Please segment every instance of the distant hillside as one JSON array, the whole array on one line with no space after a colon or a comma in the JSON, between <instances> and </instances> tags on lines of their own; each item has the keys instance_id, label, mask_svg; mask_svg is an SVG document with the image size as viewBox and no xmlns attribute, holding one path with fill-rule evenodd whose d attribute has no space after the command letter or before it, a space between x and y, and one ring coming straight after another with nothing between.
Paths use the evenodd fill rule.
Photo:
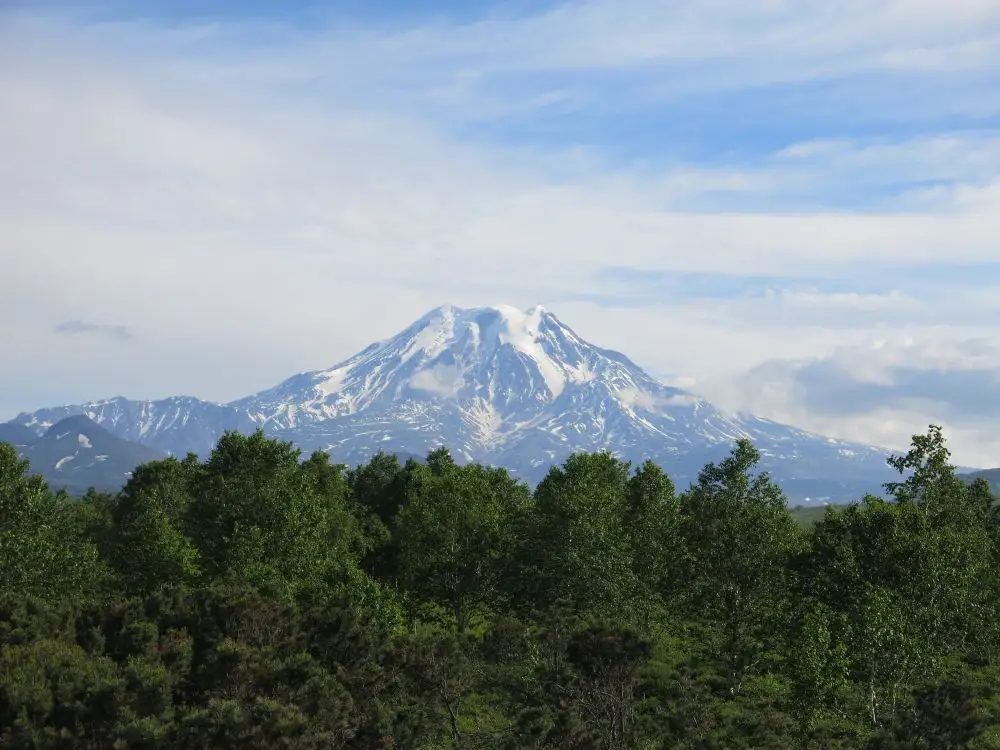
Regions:
<instances>
[{"instance_id":1,"label":"distant hillside","mask_svg":"<svg viewBox=\"0 0 1000 750\"><path fill-rule=\"evenodd\" d=\"M797 506L790 509L790 513L796 521L802 528L809 529L825 517L828 507L838 508L847 506Z\"/></svg>"},{"instance_id":2,"label":"distant hillside","mask_svg":"<svg viewBox=\"0 0 1000 750\"><path fill-rule=\"evenodd\" d=\"M31 429L23 425L13 422L0 423L0 442L10 443L16 447L23 447L38 440L39 436Z\"/></svg>"},{"instance_id":3,"label":"distant hillside","mask_svg":"<svg viewBox=\"0 0 1000 750\"><path fill-rule=\"evenodd\" d=\"M92 487L103 492L116 492L122 488L137 465L164 458L169 454L160 450L118 437L84 415L74 415L61 420L49 428L40 436L34 430L14 422L0 423L0 443L9 443L15 446L21 456L29 461L31 472L43 476L53 490L63 489L74 495L82 495ZM401 465L410 459L422 462L426 459L418 454L400 451L395 453Z\"/></svg>"},{"instance_id":4,"label":"distant hillside","mask_svg":"<svg viewBox=\"0 0 1000 750\"><path fill-rule=\"evenodd\" d=\"M985 479L994 495L1000 496L1000 468L995 468L960 474L962 478L971 483L980 478Z\"/></svg>"},{"instance_id":5,"label":"distant hillside","mask_svg":"<svg viewBox=\"0 0 1000 750\"><path fill-rule=\"evenodd\" d=\"M43 476L53 489L65 489L74 494L81 494L91 487L104 491L116 491L122 487L136 466L154 460L164 458L166 454L156 449L119 438L85 416L75 415L62 420L52 426L40 437L30 430L19 425L0 424L0 441L12 443L19 448L19 453L30 462L31 471Z\"/></svg>"}]
</instances>

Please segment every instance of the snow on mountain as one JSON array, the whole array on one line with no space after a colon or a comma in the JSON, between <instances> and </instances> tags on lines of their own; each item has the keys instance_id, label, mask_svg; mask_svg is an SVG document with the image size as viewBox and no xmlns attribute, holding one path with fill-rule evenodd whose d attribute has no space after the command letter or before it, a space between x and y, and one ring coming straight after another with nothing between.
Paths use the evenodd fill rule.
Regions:
<instances>
[{"instance_id":1,"label":"snow on mountain","mask_svg":"<svg viewBox=\"0 0 1000 750\"><path fill-rule=\"evenodd\" d=\"M83 415L121 438L146 445L174 455L184 456L189 452L205 454L211 450L220 435L226 430L253 430L255 425L252 419L233 408L188 397L174 397L153 401L135 401L120 397L78 405L49 408L18 416L14 421L33 430L39 435L54 424L70 416Z\"/></svg>"},{"instance_id":2,"label":"snow on mountain","mask_svg":"<svg viewBox=\"0 0 1000 750\"><path fill-rule=\"evenodd\" d=\"M622 354L587 343L542 306L523 311L507 306L462 309L446 305L430 312L392 338L376 343L329 369L297 374L272 388L222 406L187 397L135 402L122 398L19 415L15 421L38 431L71 414L83 414L121 437L174 453L206 453L223 431L262 428L268 433L294 442L306 451L328 449L336 460L357 464L381 449L420 455L441 444L450 448L457 459L504 465L529 480L537 480L549 466L575 451L608 449L628 460L656 459L683 484L694 479L704 462L724 456L737 438L750 437L762 452L764 468L771 468L793 497L874 490L888 477L883 450L818 436L750 415L726 414L689 392L659 384Z\"/></svg>"},{"instance_id":3,"label":"snow on mountain","mask_svg":"<svg viewBox=\"0 0 1000 750\"><path fill-rule=\"evenodd\" d=\"M393 338L373 345L346 361L328 370L298 375L269 390L231 404L253 415L260 423L288 428L396 406L408 402L455 401L471 408L478 416L469 415L485 427L493 420L493 408L508 414L558 400L568 385L585 383L595 376L588 368L588 350L598 351L581 340L540 307L524 312L508 307L463 310L448 305L432 311Z\"/></svg>"}]
</instances>

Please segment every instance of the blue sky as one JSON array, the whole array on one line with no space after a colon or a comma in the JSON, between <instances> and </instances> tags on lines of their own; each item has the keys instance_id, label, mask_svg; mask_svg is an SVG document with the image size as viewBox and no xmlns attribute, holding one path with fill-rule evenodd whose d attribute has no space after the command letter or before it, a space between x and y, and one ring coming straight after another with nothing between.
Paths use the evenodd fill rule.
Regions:
<instances>
[{"instance_id":1,"label":"blue sky","mask_svg":"<svg viewBox=\"0 0 1000 750\"><path fill-rule=\"evenodd\" d=\"M569 3L124 1L74 2L8 3L0 13L0 239L14 272L0 275L0 346L14 354L0 369L0 418L43 406L123 393L140 398L185 392L224 401L270 385L292 372L331 365L439 304L543 303L594 343L622 350L665 379L683 383L721 403L844 437L897 446L930 421L945 423L965 463L1000 463L1000 428L968 408L970 393L988 400L1000 365L1000 6L993 0L796 0L585 0Z\"/></svg>"}]
</instances>

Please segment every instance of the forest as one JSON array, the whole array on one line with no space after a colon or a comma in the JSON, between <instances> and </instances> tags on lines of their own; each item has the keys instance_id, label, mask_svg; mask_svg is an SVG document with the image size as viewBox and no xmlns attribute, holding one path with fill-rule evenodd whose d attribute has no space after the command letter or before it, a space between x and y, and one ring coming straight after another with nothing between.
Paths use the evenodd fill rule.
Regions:
<instances>
[{"instance_id":1,"label":"forest","mask_svg":"<svg viewBox=\"0 0 1000 750\"><path fill-rule=\"evenodd\" d=\"M173 458L140 465L117 495L90 492L80 500L50 489L8 444L0 444L0 748L602 748L1000 748L1000 525L988 484L957 477L941 429L933 425L890 463L900 474L884 495L833 508L808 529L794 521L780 489L758 466L760 455L749 441L736 442L726 459L706 465L693 485L679 489L655 463L631 466L606 453L572 455L532 490L503 469L457 464L445 448L404 464L384 453L353 469L258 434L225 433L208 458Z\"/></svg>"}]
</instances>

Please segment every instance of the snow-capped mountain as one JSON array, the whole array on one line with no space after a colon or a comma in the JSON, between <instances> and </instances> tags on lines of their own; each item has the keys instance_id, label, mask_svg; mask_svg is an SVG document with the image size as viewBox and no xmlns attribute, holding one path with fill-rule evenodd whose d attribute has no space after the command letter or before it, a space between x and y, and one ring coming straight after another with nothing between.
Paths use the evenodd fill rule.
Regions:
<instances>
[{"instance_id":1,"label":"snow-capped mountain","mask_svg":"<svg viewBox=\"0 0 1000 750\"><path fill-rule=\"evenodd\" d=\"M509 307L463 309L447 306L435 309L392 338L375 343L333 368L296 375L268 390L221 406L188 397L136 402L121 398L18 415L15 422L38 431L71 414L83 414L121 437L181 455L189 451L205 454L226 429L246 431L261 427L269 434L293 441L305 451L327 449L338 462L359 463L381 449L422 455L439 444L449 447L456 458L505 466L532 482L572 452L606 449L634 462L651 458L665 467L682 486L694 479L705 462L725 456L736 439L748 436L762 452L764 468L771 469L793 499L857 496L864 491L876 491L889 475L883 450L826 438L750 415L725 413L690 393L658 383L623 355L588 343L541 306L524 311Z\"/></svg>"},{"instance_id":2,"label":"snow-capped mountain","mask_svg":"<svg viewBox=\"0 0 1000 750\"><path fill-rule=\"evenodd\" d=\"M87 404L47 408L28 414L21 414L13 421L36 431L40 434L51 425L69 416L83 414L121 438L146 445L173 455L183 456L190 452L204 455L211 451L220 435L227 430L252 431L257 427L250 418L231 407L204 401L191 397L173 397L152 401L135 401L120 396Z\"/></svg>"}]
</instances>

